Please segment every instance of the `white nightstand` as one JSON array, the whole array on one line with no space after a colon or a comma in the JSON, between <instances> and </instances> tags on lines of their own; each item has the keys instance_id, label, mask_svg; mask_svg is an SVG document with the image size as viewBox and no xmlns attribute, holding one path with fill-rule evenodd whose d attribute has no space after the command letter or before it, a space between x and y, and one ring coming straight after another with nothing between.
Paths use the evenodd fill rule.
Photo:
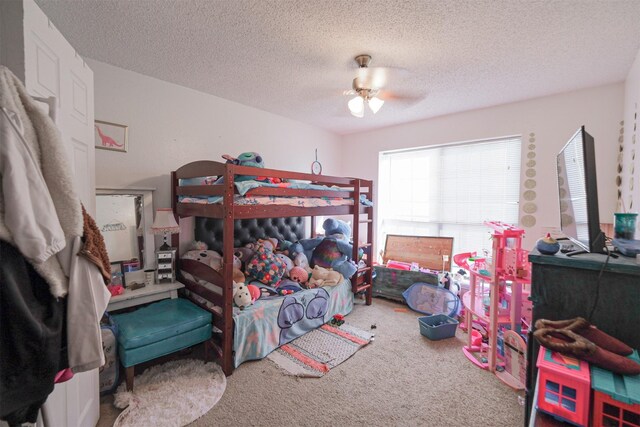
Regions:
<instances>
[{"instance_id":1,"label":"white nightstand","mask_svg":"<svg viewBox=\"0 0 640 427\"><path fill-rule=\"evenodd\" d=\"M142 288L131 291L126 289L123 294L116 296L112 296L108 305L107 309L109 312L143 304L168 298L174 299L178 297L177 290L185 286L179 282L171 282L173 283L168 283L148 285Z\"/></svg>"}]
</instances>

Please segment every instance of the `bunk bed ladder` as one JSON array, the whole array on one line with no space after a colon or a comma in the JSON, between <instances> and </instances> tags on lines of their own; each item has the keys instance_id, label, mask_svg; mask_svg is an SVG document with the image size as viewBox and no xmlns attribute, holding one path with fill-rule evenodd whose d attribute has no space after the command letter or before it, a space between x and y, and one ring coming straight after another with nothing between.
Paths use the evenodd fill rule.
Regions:
<instances>
[{"instance_id":1,"label":"bunk bed ladder","mask_svg":"<svg viewBox=\"0 0 640 427\"><path fill-rule=\"evenodd\" d=\"M353 293L358 294L364 292L366 305L371 305L372 301L372 290L373 268L372 264L374 258L373 243L372 239L373 235L373 207L361 205L360 200L360 195L365 195L370 200L372 200L373 190L373 182L358 179L354 179L353 242L354 240L352 259L359 260L359 250L364 251L362 260L366 263L362 267L358 262L358 270L351 279ZM366 240L362 238L360 231L361 224L367 224L366 229ZM363 186L367 188L363 192ZM361 217L366 214L366 218Z\"/></svg>"},{"instance_id":2,"label":"bunk bed ladder","mask_svg":"<svg viewBox=\"0 0 640 427\"><path fill-rule=\"evenodd\" d=\"M228 376L233 372L234 368L233 335L234 331L233 324L233 284L234 230L234 177L233 168L226 168L224 178L223 229L223 270L224 287L223 289L224 301L222 343L223 350L222 367L224 373Z\"/></svg>"}]
</instances>

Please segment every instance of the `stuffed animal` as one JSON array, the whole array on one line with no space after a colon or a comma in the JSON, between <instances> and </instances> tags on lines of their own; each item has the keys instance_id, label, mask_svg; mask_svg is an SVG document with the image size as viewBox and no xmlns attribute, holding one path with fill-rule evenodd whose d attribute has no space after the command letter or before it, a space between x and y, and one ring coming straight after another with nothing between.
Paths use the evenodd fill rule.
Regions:
<instances>
[{"instance_id":1,"label":"stuffed animal","mask_svg":"<svg viewBox=\"0 0 640 427\"><path fill-rule=\"evenodd\" d=\"M294 259L299 253L303 253L304 249L300 243L296 242L291 242L287 240L280 240L276 249L277 253L283 253L292 259Z\"/></svg>"},{"instance_id":2,"label":"stuffed animal","mask_svg":"<svg viewBox=\"0 0 640 427\"><path fill-rule=\"evenodd\" d=\"M243 272L239 269L235 268L235 266L234 265L233 274L233 281L237 283L245 283L246 279L246 277Z\"/></svg>"},{"instance_id":3,"label":"stuffed animal","mask_svg":"<svg viewBox=\"0 0 640 427\"><path fill-rule=\"evenodd\" d=\"M194 241L193 243L192 241L191 249L194 250L200 250L200 251L209 249L207 243L200 241Z\"/></svg>"},{"instance_id":4,"label":"stuffed animal","mask_svg":"<svg viewBox=\"0 0 640 427\"><path fill-rule=\"evenodd\" d=\"M327 218L323 224L323 228L325 232L325 237L333 236L337 238L349 242L351 235L351 228L349 224L344 221L332 218Z\"/></svg>"},{"instance_id":5,"label":"stuffed animal","mask_svg":"<svg viewBox=\"0 0 640 427\"><path fill-rule=\"evenodd\" d=\"M254 167L259 168L264 168L264 164L263 159L258 153L252 152L241 153L237 158L235 158L227 154L221 155L228 163L232 163L237 165ZM234 180L235 182L239 182L251 180L255 180L259 177L255 176L243 175L237 175ZM215 184L219 184L224 182L224 177L219 177L215 182Z\"/></svg>"},{"instance_id":6,"label":"stuffed animal","mask_svg":"<svg viewBox=\"0 0 640 427\"><path fill-rule=\"evenodd\" d=\"M295 266L290 270L289 275L290 279L300 284L304 284L308 281L309 277L309 273L303 268L300 266Z\"/></svg>"},{"instance_id":7,"label":"stuffed animal","mask_svg":"<svg viewBox=\"0 0 640 427\"><path fill-rule=\"evenodd\" d=\"M222 265L222 256L218 252L211 250L191 250L186 252L183 256L183 258L188 259L193 259L201 262L215 270L220 272Z\"/></svg>"},{"instance_id":8,"label":"stuffed animal","mask_svg":"<svg viewBox=\"0 0 640 427\"><path fill-rule=\"evenodd\" d=\"M281 259L281 260L285 266L285 272L283 276L284 277L289 277L290 270L294 267L294 264L292 260L286 255L281 253L278 253L274 255L276 256Z\"/></svg>"},{"instance_id":9,"label":"stuffed animal","mask_svg":"<svg viewBox=\"0 0 640 427\"><path fill-rule=\"evenodd\" d=\"M252 296L246 285L233 282L233 300L237 307L238 307L242 310L247 307L253 304Z\"/></svg>"},{"instance_id":10,"label":"stuffed animal","mask_svg":"<svg viewBox=\"0 0 640 427\"><path fill-rule=\"evenodd\" d=\"M251 259L255 253L255 249L251 247L246 246L244 247L234 248L234 254L236 258L238 258L241 263L241 269L246 269L246 265Z\"/></svg>"},{"instance_id":11,"label":"stuffed animal","mask_svg":"<svg viewBox=\"0 0 640 427\"><path fill-rule=\"evenodd\" d=\"M309 264L309 262L304 252L301 252L297 254L293 260L294 266L300 267L304 269L306 272L310 274L312 270Z\"/></svg>"},{"instance_id":12,"label":"stuffed animal","mask_svg":"<svg viewBox=\"0 0 640 427\"><path fill-rule=\"evenodd\" d=\"M336 271L323 268L319 266L315 266L312 272L312 276L309 280L309 287L314 288L324 286L335 286L343 280L343 275Z\"/></svg>"},{"instance_id":13,"label":"stuffed animal","mask_svg":"<svg viewBox=\"0 0 640 427\"><path fill-rule=\"evenodd\" d=\"M264 239L258 239L257 245L261 245L269 249L273 252L275 252L278 244L278 239L274 238L268 238Z\"/></svg>"},{"instance_id":14,"label":"stuffed animal","mask_svg":"<svg viewBox=\"0 0 640 427\"><path fill-rule=\"evenodd\" d=\"M246 286L250 294L252 301L252 305L256 300L260 298L261 294L261 291L256 285L250 284Z\"/></svg>"},{"instance_id":15,"label":"stuffed animal","mask_svg":"<svg viewBox=\"0 0 640 427\"><path fill-rule=\"evenodd\" d=\"M349 241L349 237L351 233L351 228L346 222L332 218L327 218L323 224L325 236L311 239L304 239L299 242L302 246L306 257L310 260L310 265L315 266L317 262L318 265L338 271L345 277L351 277L357 270L355 263L351 261L353 248Z\"/></svg>"}]
</instances>

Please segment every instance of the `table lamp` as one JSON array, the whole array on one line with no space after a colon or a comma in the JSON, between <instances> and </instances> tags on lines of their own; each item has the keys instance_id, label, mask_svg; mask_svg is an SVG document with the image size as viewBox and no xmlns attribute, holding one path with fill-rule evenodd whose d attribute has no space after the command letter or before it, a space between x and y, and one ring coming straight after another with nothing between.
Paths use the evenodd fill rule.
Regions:
<instances>
[{"instance_id":1,"label":"table lamp","mask_svg":"<svg viewBox=\"0 0 640 427\"><path fill-rule=\"evenodd\" d=\"M155 275L155 282L159 284L166 282L174 282L176 273L175 269L176 265L176 248L172 248L168 243L169 234L179 233L180 229L170 208L160 208L156 210L155 219L150 231L155 235L163 235L163 244L156 252L156 259L157 267Z\"/></svg>"},{"instance_id":2,"label":"table lamp","mask_svg":"<svg viewBox=\"0 0 640 427\"><path fill-rule=\"evenodd\" d=\"M156 211L155 219L151 228L153 235L163 235L163 243L159 250L169 250L170 246L168 243L168 239L169 235L178 233L180 229L174 217L172 209L168 208L158 208Z\"/></svg>"}]
</instances>

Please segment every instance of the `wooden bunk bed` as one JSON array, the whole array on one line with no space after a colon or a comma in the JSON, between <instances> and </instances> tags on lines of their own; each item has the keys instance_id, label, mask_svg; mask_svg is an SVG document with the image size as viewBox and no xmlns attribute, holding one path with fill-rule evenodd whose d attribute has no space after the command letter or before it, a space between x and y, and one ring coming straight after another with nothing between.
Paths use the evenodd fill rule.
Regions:
<instances>
[{"instance_id":1,"label":"wooden bunk bed","mask_svg":"<svg viewBox=\"0 0 640 427\"><path fill-rule=\"evenodd\" d=\"M172 173L172 208L178 219L188 217L218 218L221 222L223 266L221 274L201 263L193 260L179 260L179 278L191 295L196 294L199 298L189 299L213 314L213 324L220 332L214 335L213 345L221 361L222 368L226 375L231 375L234 368L233 353L234 349L233 292L232 275L233 271L234 229L241 219L310 217L311 238L316 236L316 216L351 216L353 248L352 259L358 260L359 251L364 253L365 266L360 266L351 279L351 289L354 294L364 293L367 306L372 302L372 262L374 258L373 220L373 203L361 203L361 195L367 200L373 202L373 181L364 179L316 175L278 170L257 168L213 161L195 161L181 167ZM257 204L244 205L237 202L239 196L236 186L236 179L241 176L251 176L279 178L285 181L304 181L334 189L300 189L281 187L257 187L246 192L245 197L266 196L277 198L313 198L337 200L345 204L334 206L265 205ZM180 185L181 181L203 177L224 177L224 183L204 185ZM196 280L191 280L195 276L219 287L221 292L214 292ZM194 202L193 197L208 198L216 196L220 198L218 203ZM174 247L178 242L178 236L174 235ZM190 279L180 272L189 273ZM203 299L210 303L203 305Z\"/></svg>"}]
</instances>

